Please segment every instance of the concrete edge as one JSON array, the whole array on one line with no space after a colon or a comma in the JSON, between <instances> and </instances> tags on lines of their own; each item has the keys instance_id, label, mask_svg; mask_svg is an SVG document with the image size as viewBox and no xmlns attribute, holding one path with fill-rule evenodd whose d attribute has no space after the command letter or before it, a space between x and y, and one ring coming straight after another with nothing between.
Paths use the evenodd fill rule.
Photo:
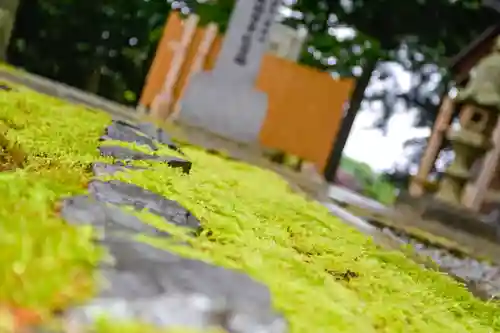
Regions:
<instances>
[{"instance_id":1,"label":"concrete edge","mask_svg":"<svg viewBox=\"0 0 500 333\"><path fill-rule=\"evenodd\" d=\"M81 104L92 108L99 109L108 113L115 118L132 121L137 120L138 115L135 109L124 106L104 98L52 80L30 73L24 72L20 70L16 72L0 68L0 79L23 85L40 93L56 97L74 104Z\"/></svg>"}]
</instances>

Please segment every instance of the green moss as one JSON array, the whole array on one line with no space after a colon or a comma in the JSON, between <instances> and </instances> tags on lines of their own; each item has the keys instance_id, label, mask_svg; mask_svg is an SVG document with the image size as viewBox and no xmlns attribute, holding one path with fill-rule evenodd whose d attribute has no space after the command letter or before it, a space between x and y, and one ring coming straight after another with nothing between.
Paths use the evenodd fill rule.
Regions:
<instances>
[{"instance_id":1,"label":"green moss","mask_svg":"<svg viewBox=\"0 0 500 333\"><path fill-rule=\"evenodd\" d=\"M18 92L0 92L0 118L6 128L6 137L13 143L17 144L27 155L26 165L13 171L0 173L0 218L1 224L0 239L2 246L0 253L0 306L31 309L42 313L67 305L69 301L77 301L91 295L93 283L90 273L94 264L99 258L100 252L90 241L92 231L87 228L76 228L66 225L56 214L56 203L59 198L84 191L90 176L88 169L89 163L98 157L96 152L97 138L108 118L100 113L89 112L81 107L71 106L52 98L36 94L20 87Z\"/></svg>"},{"instance_id":2,"label":"green moss","mask_svg":"<svg viewBox=\"0 0 500 333\"><path fill-rule=\"evenodd\" d=\"M205 330L201 330L184 327L180 327L158 328L145 323L128 320L119 320L121 321L112 320L104 316L99 318L91 325L79 327L76 329L71 327L71 323L65 322L58 319L45 323L44 328L51 332L71 333L75 332L82 333L112 333L116 332L127 333L224 333L227 331L217 328L213 328ZM8 326L12 327L12 323Z\"/></svg>"},{"instance_id":3,"label":"green moss","mask_svg":"<svg viewBox=\"0 0 500 333\"><path fill-rule=\"evenodd\" d=\"M187 176L167 167L158 165L152 170L127 172L116 175L119 180L137 184L176 200L202 219L206 233L191 242L192 248L157 239L143 239L156 246L162 247L192 258L197 258L246 272L270 287L274 297L275 306L286 314L291 323L293 332L326 332L334 328L338 332L486 332L500 330L499 309L493 304L487 304L475 299L461 286L450 278L437 272L423 270L399 252L390 252L380 249L364 236L341 223L318 204L310 202L290 191L287 184L275 174L237 162L231 162L196 149L183 149L193 162L193 172ZM190 240L180 231L179 240ZM151 224L155 217L150 216L148 220Z\"/></svg>"},{"instance_id":4,"label":"green moss","mask_svg":"<svg viewBox=\"0 0 500 333\"><path fill-rule=\"evenodd\" d=\"M185 157L179 152L169 148L168 146L158 145L158 150L152 151L148 146L144 145L140 145L136 143L126 142L114 140L108 140L100 144L103 146L118 146L130 149L149 154L156 156L173 156L181 158Z\"/></svg>"},{"instance_id":5,"label":"green moss","mask_svg":"<svg viewBox=\"0 0 500 333\"><path fill-rule=\"evenodd\" d=\"M92 333L108 333L112 332L131 333L224 333L225 331L218 329L212 329L203 331L199 330L182 327L165 329L159 329L152 326L141 323L131 322L121 322L117 323L104 318L102 318L96 322L94 326L89 328L88 331Z\"/></svg>"},{"instance_id":6,"label":"green moss","mask_svg":"<svg viewBox=\"0 0 500 333\"><path fill-rule=\"evenodd\" d=\"M0 65L0 69L7 72L14 73L21 73L25 72L24 69L20 68L18 68L14 67L9 64L1 62Z\"/></svg>"},{"instance_id":7,"label":"green moss","mask_svg":"<svg viewBox=\"0 0 500 333\"><path fill-rule=\"evenodd\" d=\"M192 174L186 175L159 163L148 163L150 170L119 172L114 178L139 185L178 201L200 218L205 230L199 238L188 237L185 230L164 226L175 236L172 240L138 237L142 240L188 257L195 258L243 271L270 287L277 311L284 313L291 325L291 332L451 332L500 332L500 312L497 304L480 302L452 279L440 273L425 270L399 252L391 252L379 248L369 239L330 215L325 208L292 192L284 180L273 173L238 162L228 160L187 146L184 150L193 164ZM91 268L102 255L90 242L91 230L67 226L56 214L57 200L62 197L85 191L90 162L97 159L98 138L109 119L103 115L22 89L18 92L0 92L0 119L4 119L8 139L20 146L27 155L26 167L10 172L0 173L1 221L0 239L3 245L0 255L0 303L42 310L51 310L91 296ZM146 212L139 212L145 221L161 228L165 225L159 218ZM119 323L99 323L98 332L116 331ZM130 324L128 332L147 332L144 325ZM178 241L190 242L192 247L181 246Z\"/></svg>"}]
</instances>

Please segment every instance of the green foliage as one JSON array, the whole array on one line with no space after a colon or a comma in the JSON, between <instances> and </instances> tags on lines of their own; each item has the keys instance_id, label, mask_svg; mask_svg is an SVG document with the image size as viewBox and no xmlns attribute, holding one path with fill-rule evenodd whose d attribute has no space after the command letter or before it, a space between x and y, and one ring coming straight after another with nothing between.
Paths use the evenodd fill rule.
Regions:
<instances>
[{"instance_id":1,"label":"green foliage","mask_svg":"<svg viewBox=\"0 0 500 333\"><path fill-rule=\"evenodd\" d=\"M233 8L234 8L235 0L216 0L212 1L207 1L194 4L194 10L200 17L200 24L204 26L209 23L217 23L219 30L223 33L226 31Z\"/></svg>"},{"instance_id":2,"label":"green foliage","mask_svg":"<svg viewBox=\"0 0 500 333\"><path fill-rule=\"evenodd\" d=\"M368 57L376 57L380 59L395 59L390 52L396 49L404 41L409 42L412 49L410 53L417 51L425 56L419 60L411 58L414 63L441 63L449 57L454 56L467 44L486 28L495 21L495 14L488 10L481 10L479 0L450 1L446 0L426 1L418 1L414 0L403 2L395 0L380 0L367 2L362 0L352 0L348 6L345 1L337 0L296 0L291 8L296 11L303 14L289 19L288 23L295 26L299 24L305 24L314 35L310 44L327 55L341 56L338 62L330 67L334 70L348 64L344 61L354 61L358 65L363 65L359 62ZM340 41L332 36L330 29L349 26L357 30L359 34L353 41ZM423 19L427 24L421 24ZM463 22L469 23L464 26Z\"/></svg>"},{"instance_id":3,"label":"green foliage","mask_svg":"<svg viewBox=\"0 0 500 333\"><path fill-rule=\"evenodd\" d=\"M389 205L393 203L396 195L394 186L386 179L386 177L375 173L366 163L359 162L347 157L342 157L340 168L345 172L354 176L361 186L363 190L362 194L380 202Z\"/></svg>"},{"instance_id":4,"label":"green foliage","mask_svg":"<svg viewBox=\"0 0 500 333\"><path fill-rule=\"evenodd\" d=\"M394 186L383 177L378 175L373 182L369 188L365 189L365 195L374 199L384 204L388 205L393 204L396 198L396 194Z\"/></svg>"},{"instance_id":5,"label":"green foliage","mask_svg":"<svg viewBox=\"0 0 500 333\"><path fill-rule=\"evenodd\" d=\"M56 2L49 0L22 1L20 7L9 54L9 60L15 65L27 68L31 72L37 73L104 96L123 103L135 104L137 96L139 96L166 19L171 8L171 3L164 1L146 1L138 0L116 1L69 1Z\"/></svg>"}]
</instances>

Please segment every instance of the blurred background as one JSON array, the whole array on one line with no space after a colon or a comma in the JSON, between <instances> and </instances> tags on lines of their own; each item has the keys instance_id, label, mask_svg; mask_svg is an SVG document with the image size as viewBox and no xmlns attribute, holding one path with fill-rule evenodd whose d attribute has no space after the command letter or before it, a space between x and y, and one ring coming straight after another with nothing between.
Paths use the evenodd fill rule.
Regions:
<instances>
[{"instance_id":1,"label":"blurred background","mask_svg":"<svg viewBox=\"0 0 500 333\"><path fill-rule=\"evenodd\" d=\"M493 11L482 6L479 0L329 0L286 0L281 4L279 21L295 28L302 26L308 29L309 36L299 62L329 72L334 77L366 77L368 83L361 98L361 107L348 140L338 176L350 187L381 201L389 201L390 187L406 187L409 175L415 172L437 113L441 97L453 87L447 68L449 60L498 18ZM39 74L127 105L136 105L169 12L176 9L185 15L196 12L201 18L202 24L215 21L224 31L235 0L178 1L166 0L85 0L1 0L0 7L14 14L12 22L4 22L6 34L3 56L7 62L33 73ZM433 172L436 178L451 158L449 149L444 149Z\"/></svg>"}]
</instances>

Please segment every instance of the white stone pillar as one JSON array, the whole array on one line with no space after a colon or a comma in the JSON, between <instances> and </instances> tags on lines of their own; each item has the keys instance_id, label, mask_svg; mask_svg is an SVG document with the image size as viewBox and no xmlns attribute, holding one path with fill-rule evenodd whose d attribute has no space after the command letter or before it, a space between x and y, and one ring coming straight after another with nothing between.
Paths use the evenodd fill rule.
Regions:
<instances>
[{"instance_id":1,"label":"white stone pillar","mask_svg":"<svg viewBox=\"0 0 500 333\"><path fill-rule=\"evenodd\" d=\"M193 76L184 94L181 104L180 121L186 124L204 129L235 141L251 143L257 141L261 127L267 112L267 96L263 93L255 90L255 82L260 70L262 59L267 47L269 28L273 24L276 13L281 1L277 0L237 0L214 70L210 72L203 72Z\"/></svg>"}]
</instances>

